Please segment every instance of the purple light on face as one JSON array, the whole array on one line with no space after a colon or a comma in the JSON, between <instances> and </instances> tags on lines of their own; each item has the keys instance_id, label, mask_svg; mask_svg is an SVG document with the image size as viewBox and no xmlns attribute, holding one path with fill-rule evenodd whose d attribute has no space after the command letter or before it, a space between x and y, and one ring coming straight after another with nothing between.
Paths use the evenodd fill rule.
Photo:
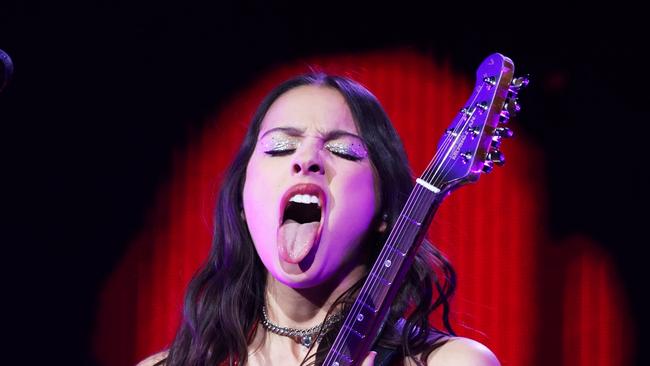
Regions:
<instances>
[{"instance_id":1,"label":"purple light on face","mask_svg":"<svg viewBox=\"0 0 650 366\"><path fill-rule=\"evenodd\" d=\"M346 101L340 93L334 89L315 86L306 86L293 89L282 95L272 104L262 122L260 143L248 163L243 194L247 225L259 256L273 278L286 285L298 288L313 287L331 278L343 266L358 254L362 241L376 213L375 175L367 151L358 137L359 133ZM308 204L312 196L320 198L323 203L320 222L304 221L295 216L288 220L283 217L286 203L292 197L297 204ZM291 190L302 185L311 185L319 190L295 192Z\"/></svg>"}]
</instances>

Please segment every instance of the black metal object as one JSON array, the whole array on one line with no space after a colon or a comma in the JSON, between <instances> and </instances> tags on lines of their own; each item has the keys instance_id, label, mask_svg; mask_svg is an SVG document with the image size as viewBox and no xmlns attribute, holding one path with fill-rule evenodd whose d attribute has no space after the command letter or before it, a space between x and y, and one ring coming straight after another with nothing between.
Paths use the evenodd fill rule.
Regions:
<instances>
[{"instance_id":1,"label":"black metal object","mask_svg":"<svg viewBox=\"0 0 650 366\"><path fill-rule=\"evenodd\" d=\"M7 53L0 49L0 93L7 86L12 75L13 71L13 64L11 59Z\"/></svg>"}]
</instances>

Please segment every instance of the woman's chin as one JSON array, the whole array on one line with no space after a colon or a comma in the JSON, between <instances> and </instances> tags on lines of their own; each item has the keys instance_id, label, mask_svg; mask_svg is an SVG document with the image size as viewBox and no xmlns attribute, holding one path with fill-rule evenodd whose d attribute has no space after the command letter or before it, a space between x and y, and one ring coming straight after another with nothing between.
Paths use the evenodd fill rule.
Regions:
<instances>
[{"instance_id":1,"label":"woman's chin","mask_svg":"<svg viewBox=\"0 0 650 366\"><path fill-rule=\"evenodd\" d=\"M280 267L278 273L272 273L272 276L278 281L289 287L296 288L308 288L317 286L326 281L326 277L316 266L312 265L306 270L302 269L300 263L291 263L280 260Z\"/></svg>"}]
</instances>

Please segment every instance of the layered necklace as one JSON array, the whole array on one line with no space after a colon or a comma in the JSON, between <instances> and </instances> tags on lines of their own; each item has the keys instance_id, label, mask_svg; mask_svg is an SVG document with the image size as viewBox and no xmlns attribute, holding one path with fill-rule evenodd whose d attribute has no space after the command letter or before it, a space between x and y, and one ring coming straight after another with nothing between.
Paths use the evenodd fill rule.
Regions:
<instances>
[{"instance_id":1,"label":"layered necklace","mask_svg":"<svg viewBox=\"0 0 650 366\"><path fill-rule=\"evenodd\" d=\"M302 345L308 349L314 341L319 342L324 334L341 318L341 314L336 314L329 317L323 322L313 327L305 329L301 329L285 327L282 327L271 322L268 317L265 305L262 308L262 326L267 330L278 335L285 336L295 339Z\"/></svg>"}]
</instances>

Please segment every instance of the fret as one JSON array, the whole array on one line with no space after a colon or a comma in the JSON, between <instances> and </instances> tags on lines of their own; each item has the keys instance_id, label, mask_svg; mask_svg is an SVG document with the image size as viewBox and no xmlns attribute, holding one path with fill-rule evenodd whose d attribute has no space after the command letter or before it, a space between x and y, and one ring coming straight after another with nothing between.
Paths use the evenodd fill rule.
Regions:
<instances>
[{"instance_id":1,"label":"fret","mask_svg":"<svg viewBox=\"0 0 650 366\"><path fill-rule=\"evenodd\" d=\"M353 360L352 358L345 354L337 351L336 349L332 348L330 351L330 353L334 354L336 361L335 361L330 365L335 366L348 366L352 364Z\"/></svg>"},{"instance_id":2,"label":"fret","mask_svg":"<svg viewBox=\"0 0 650 366\"><path fill-rule=\"evenodd\" d=\"M416 237L420 230L416 230L414 226L410 226L406 228L401 228L400 232L397 234L398 238L392 244L395 248L399 249L403 253L408 253L413 244Z\"/></svg>"},{"instance_id":3,"label":"fret","mask_svg":"<svg viewBox=\"0 0 650 366\"><path fill-rule=\"evenodd\" d=\"M352 321L352 324L345 324L357 333L360 338L364 338L368 334L369 328L375 320L377 313L373 311L369 311L365 308L361 307L362 308L357 308L357 311L352 313L352 315L348 321Z\"/></svg>"},{"instance_id":4,"label":"fret","mask_svg":"<svg viewBox=\"0 0 650 366\"><path fill-rule=\"evenodd\" d=\"M372 306L367 304L366 302L362 301L361 302L359 298L356 302L355 300L356 303L361 305L370 312L373 313L377 313L377 311L379 310Z\"/></svg>"},{"instance_id":5,"label":"fret","mask_svg":"<svg viewBox=\"0 0 650 366\"><path fill-rule=\"evenodd\" d=\"M370 310L373 315L377 313L379 309L378 307L375 307L375 304L381 303L381 301L374 301L383 299L383 294L372 293L371 291L376 291L368 288L369 285L367 280L363 288L360 292L356 301L358 303L362 303L366 308ZM379 287L379 289L382 289L384 294L386 293L387 287ZM378 295L379 298L375 298L371 295Z\"/></svg>"},{"instance_id":6,"label":"fret","mask_svg":"<svg viewBox=\"0 0 650 366\"><path fill-rule=\"evenodd\" d=\"M378 279L381 284L386 287L390 287L390 286L392 282L382 277L378 274L373 272L371 272L369 276L370 277Z\"/></svg>"},{"instance_id":7,"label":"fret","mask_svg":"<svg viewBox=\"0 0 650 366\"><path fill-rule=\"evenodd\" d=\"M341 329L339 333L345 337L346 341L344 346L338 349L339 353L346 355L348 359L352 359L353 353L357 346L363 342L363 338L360 337L349 329L351 327L344 325Z\"/></svg>"},{"instance_id":8,"label":"fret","mask_svg":"<svg viewBox=\"0 0 650 366\"><path fill-rule=\"evenodd\" d=\"M419 202L413 204L413 206L403 210L400 214L400 217L404 218L408 222L413 225L417 227L421 226L421 222L424 220L424 216L425 212L422 212Z\"/></svg>"},{"instance_id":9,"label":"fret","mask_svg":"<svg viewBox=\"0 0 650 366\"><path fill-rule=\"evenodd\" d=\"M381 277L371 272L365 286L361 291L360 296L365 295L368 300L373 304L377 303L381 303L390 289L391 282L387 281Z\"/></svg>"},{"instance_id":10,"label":"fret","mask_svg":"<svg viewBox=\"0 0 650 366\"><path fill-rule=\"evenodd\" d=\"M416 225L414 226L419 227L421 226L421 222L419 222L416 220L410 217L405 214L401 214L400 217L405 219L405 220L411 224Z\"/></svg>"},{"instance_id":11,"label":"fret","mask_svg":"<svg viewBox=\"0 0 650 366\"><path fill-rule=\"evenodd\" d=\"M372 281L375 283L371 283L371 279L368 279L365 286L361 291L358 296L360 300L367 304L373 304L371 308L376 309L380 308L373 305L382 303L391 287L389 286L384 286L376 281ZM373 314L377 312L374 310Z\"/></svg>"},{"instance_id":12,"label":"fret","mask_svg":"<svg viewBox=\"0 0 650 366\"><path fill-rule=\"evenodd\" d=\"M406 256L406 252L401 251L401 250L394 246L387 244L385 246L386 249L387 247L389 251L390 251L397 254L397 255L401 257L405 257Z\"/></svg>"},{"instance_id":13,"label":"fret","mask_svg":"<svg viewBox=\"0 0 650 366\"><path fill-rule=\"evenodd\" d=\"M356 336L360 340L366 337L365 336L365 335L357 331L351 327L346 325L343 325L343 329L347 330L347 331Z\"/></svg>"},{"instance_id":14,"label":"fret","mask_svg":"<svg viewBox=\"0 0 650 366\"><path fill-rule=\"evenodd\" d=\"M403 262L405 257L400 255L396 255L390 251L385 253L381 253L375 265L372 269L373 272L378 272L382 273L382 277L386 279L393 279L398 272Z\"/></svg>"},{"instance_id":15,"label":"fret","mask_svg":"<svg viewBox=\"0 0 650 366\"><path fill-rule=\"evenodd\" d=\"M380 254L375 264L368 275L368 280L361 291L359 299L365 300L368 299L371 301L365 301L364 304L371 303L381 303L394 281L406 257L406 253L390 245L386 245ZM370 307L373 312L375 312L374 307Z\"/></svg>"}]
</instances>

